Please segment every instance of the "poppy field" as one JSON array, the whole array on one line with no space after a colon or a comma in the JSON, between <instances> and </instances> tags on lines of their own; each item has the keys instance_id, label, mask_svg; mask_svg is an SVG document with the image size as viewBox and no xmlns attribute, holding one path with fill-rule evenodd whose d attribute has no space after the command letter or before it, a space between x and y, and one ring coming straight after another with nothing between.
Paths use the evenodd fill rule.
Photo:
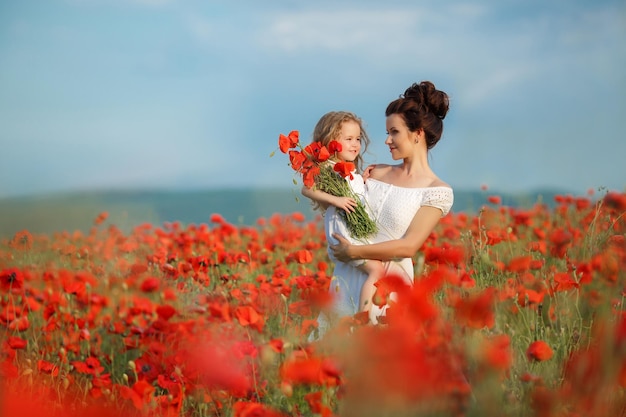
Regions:
<instances>
[{"instance_id":1,"label":"poppy field","mask_svg":"<svg viewBox=\"0 0 626 417\"><path fill-rule=\"evenodd\" d=\"M332 302L333 265L328 260L322 222L297 213L260 218L254 226L235 226L218 214L207 214L207 224L143 224L126 233L108 222L106 211L95 218L91 230L38 235L24 230L0 242L0 416L198 416L272 417L285 416L626 416L626 193L606 192L600 197L558 196L553 207L538 203L527 209L503 206L495 194L477 214L449 213L439 224L414 259L416 280L410 288L391 275L378 282L374 303L384 304L396 293L382 325L370 326L362 314L334 321L326 333L319 334L317 314Z\"/></svg>"}]
</instances>

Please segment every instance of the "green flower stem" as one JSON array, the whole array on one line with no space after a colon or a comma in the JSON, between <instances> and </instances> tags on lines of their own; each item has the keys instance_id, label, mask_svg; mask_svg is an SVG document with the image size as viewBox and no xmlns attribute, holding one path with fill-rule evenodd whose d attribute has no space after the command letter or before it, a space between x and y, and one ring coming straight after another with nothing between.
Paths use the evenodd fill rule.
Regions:
<instances>
[{"instance_id":1,"label":"green flower stem","mask_svg":"<svg viewBox=\"0 0 626 417\"><path fill-rule=\"evenodd\" d=\"M378 230L377 224L371 219L364 205L359 196L354 193L347 180L334 171L331 164L325 164L320 167L320 172L315 179L315 187L334 196L353 198L357 203L357 205L354 212L341 211L342 215L346 221L346 224L352 237L358 240L364 239L376 233Z\"/></svg>"}]
</instances>

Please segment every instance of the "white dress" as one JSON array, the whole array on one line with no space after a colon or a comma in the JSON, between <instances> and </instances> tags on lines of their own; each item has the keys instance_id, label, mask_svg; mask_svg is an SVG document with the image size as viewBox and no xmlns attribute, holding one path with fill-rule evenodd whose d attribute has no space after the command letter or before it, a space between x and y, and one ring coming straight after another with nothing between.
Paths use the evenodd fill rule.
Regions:
<instances>
[{"instance_id":1,"label":"white dress","mask_svg":"<svg viewBox=\"0 0 626 417\"><path fill-rule=\"evenodd\" d=\"M330 260L336 263L337 261L330 249L330 245L334 245L340 243L332 235L336 233L344 237L349 240L351 244L363 244L372 243L368 240L360 240L356 239L351 236L347 226L346 221L341 209L338 209L334 206L329 206L324 213L324 221L326 240L328 245L327 250ZM368 208L368 204L365 198L365 183L362 175L358 174L354 171L352 173L353 179L346 179L352 190L372 217L372 214ZM356 260L349 263L354 267L362 264L365 260Z\"/></svg>"},{"instance_id":2,"label":"white dress","mask_svg":"<svg viewBox=\"0 0 626 417\"><path fill-rule=\"evenodd\" d=\"M411 221L420 207L429 206L440 208L444 217L450 210L453 203L453 190L449 187L405 188L389 184L370 178L365 184L365 200L374 219L379 227L379 232L369 240L373 243L382 242L401 238L406 232ZM359 299L361 287L367 277L366 274L349 263L336 262L329 290L334 297L333 312L334 317L342 317L354 315L358 312ZM412 258L405 258L397 262L404 272L409 283L413 283L414 271ZM328 318L322 314L318 319L320 327L320 333L323 333L328 325ZM386 308L379 308L373 305L370 317L383 315Z\"/></svg>"}]
</instances>

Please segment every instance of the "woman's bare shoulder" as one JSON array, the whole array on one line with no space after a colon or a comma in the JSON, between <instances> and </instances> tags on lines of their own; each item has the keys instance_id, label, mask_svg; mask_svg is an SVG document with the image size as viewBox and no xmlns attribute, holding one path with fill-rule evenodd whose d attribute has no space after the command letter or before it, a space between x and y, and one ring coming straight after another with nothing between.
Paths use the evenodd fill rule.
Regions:
<instances>
[{"instance_id":1,"label":"woman's bare shoulder","mask_svg":"<svg viewBox=\"0 0 626 417\"><path fill-rule=\"evenodd\" d=\"M452 188L449 184L445 182L438 178L436 178L430 185L429 187L443 187Z\"/></svg>"},{"instance_id":2,"label":"woman's bare shoulder","mask_svg":"<svg viewBox=\"0 0 626 417\"><path fill-rule=\"evenodd\" d=\"M380 179L383 177L393 169L393 166L388 164L374 164L376 165L372 165L372 168L370 172L370 177L376 179Z\"/></svg>"}]
</instances>

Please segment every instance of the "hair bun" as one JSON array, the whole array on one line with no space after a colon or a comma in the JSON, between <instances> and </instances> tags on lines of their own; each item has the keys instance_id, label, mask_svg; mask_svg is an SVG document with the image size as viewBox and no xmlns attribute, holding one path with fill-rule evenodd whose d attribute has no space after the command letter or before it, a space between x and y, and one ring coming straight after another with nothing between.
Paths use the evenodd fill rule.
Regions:
<instances>
[{"instance_id":1,"label":"hair bun","mask_svg":"<svg viewBox=\"0 0 626 417\"><path fill-rule=\"evenodd\" d=\"M406 99L410 99L414 101L427 112L431 113L440 119L444 119L449 109L449 100L447 94L444 92L436 89L433 83L429 81L423 81L418 84L414 83L408 88L402 96Z\"/></svg>"}]
</instances>

